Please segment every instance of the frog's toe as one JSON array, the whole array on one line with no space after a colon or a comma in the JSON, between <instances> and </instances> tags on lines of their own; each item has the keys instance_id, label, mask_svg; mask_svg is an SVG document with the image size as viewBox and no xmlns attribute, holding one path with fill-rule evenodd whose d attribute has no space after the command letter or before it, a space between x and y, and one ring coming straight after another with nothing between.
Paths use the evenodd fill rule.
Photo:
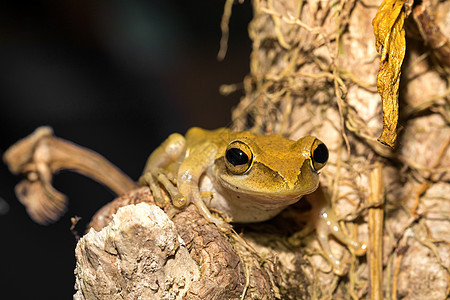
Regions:
<instances>
[{"instance_id":1,"label":"frog's toe","mask_svg":"<svg viewBox=\"0 0 450 300\"><path fill-rule=\"evenodd\" d=\"M356 242L358 245L357 247L353 247L355 254L355 255L360 256L364 255L366 253L367 249L367 245L366 243L362 243Z\"/></svg>"},{"instance_id":2,"label":"frog's toe","mask_svg":"<svg viewBox=\"0 0 450 300\"><path fill-rule=\"evenodd\" d=\"M172 198L172 204L177 208L182 208L188 205L189 203L186 198L181 195L182 194L178 194Z\"/></svg>"},{"instance_id":3,"label":"frog's toe","mask_svg":"<svg viewBox=\"0 0 450 300\"><path fill-rule=\"evenodd\" d=\"M345 267L341 262L341 261L333 257L329 260L333 267L333 273L339 276L343 276L347 271Z\"/></svg>"},{"instance_id":4,"label":"frog's toe","mask_svg":"<svg viewBox=\"0 0 450 300\"><path fill-rule=\"evenodd\" d=\"M231 231L232 227L232 225L223 220L219 218L213 217L214 218L209 221L213 223L218 227L218 229L221 231L226 233Z\"/></svg>"}]
</instances>

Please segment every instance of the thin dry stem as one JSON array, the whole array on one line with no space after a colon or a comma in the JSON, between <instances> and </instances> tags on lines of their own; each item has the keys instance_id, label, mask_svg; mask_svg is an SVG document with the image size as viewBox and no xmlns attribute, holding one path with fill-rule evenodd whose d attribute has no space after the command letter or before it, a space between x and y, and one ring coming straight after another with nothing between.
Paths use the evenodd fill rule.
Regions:
<instances>
[{"instance_id":1,"label":"thin dry stem","mask_svg":"<svg viewBox=\"0 0 450 300\"><path fill-rule=\"evenodd\" d=\"M217 57L218 60L221 61L225 58L227 51L228 46L229 30L229 21L231 16L232 8L234 1L235 0L226 0L224 7L224 12L222 15L221 26L222 36L220 42L220 48Z\"/></svg>"},{"instance_id":2,"label":"thin dry stem","mask_svg":"<svg viewBox=\"0 0 450 300\"><path fill-rule=\"evenodd\" d=\"M367 253L370 271L370 300L378 300L383 299L382 276L382 266L383 258L382 254L383 244L384 205L383 207L384 199L384 186L382 172L382 165L380 164L372 170L369 177L370 185L369 204L377 205L369 209L369 218L368 222L370 235L369 236L369 248Z\"/></svg>"}]
</instances>

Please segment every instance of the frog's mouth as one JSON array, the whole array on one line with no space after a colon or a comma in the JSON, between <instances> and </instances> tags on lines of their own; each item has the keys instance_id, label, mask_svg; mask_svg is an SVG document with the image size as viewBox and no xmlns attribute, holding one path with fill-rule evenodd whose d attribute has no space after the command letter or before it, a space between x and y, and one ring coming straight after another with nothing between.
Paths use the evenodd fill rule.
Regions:
<instances>
[{"instance_id":1,"label":"frog's mouth","mask_svg":"<svg viewBox=\"0 0 450 300\"><path fill-rule=\"evenodd\" d=\"M302 196L314 192L317 188L319 183L317 180L305 182L290 186L284 182L281 184L276 184L276 182L271 182L270 185L263 185L249 184L246 180L244 185L240 180L231 180L225 176L220 176L218 182L219 186L215 188L222 192L229 195L233 198L240 198L250 200L256 203L265 204L276 202L279 203L288 203L285 205L289 205L298 201Z\"/></svg>"}]
</instances>

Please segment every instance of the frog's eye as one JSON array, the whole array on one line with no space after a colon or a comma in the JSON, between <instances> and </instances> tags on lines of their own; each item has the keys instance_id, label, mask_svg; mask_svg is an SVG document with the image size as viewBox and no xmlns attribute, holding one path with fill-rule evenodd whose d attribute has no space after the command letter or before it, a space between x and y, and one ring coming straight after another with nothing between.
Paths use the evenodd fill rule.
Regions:
<instances>
[{"instance_id":1,"label":"frog's eye","mask_svg":"<svg viewBox=\"0 0 450 300\"><path fill-rule=\"evenodd\" d=\"M327 148L324 143L323 144L320 140L316 139L313 144L313 145L311 149L312 166L315 171L318 171L324 167L328 159L329 155L328 149Z\"/></svg>"},{"instance_id":2,"label":"frog's eye","mask_svg":"<svg viewBox=\"0 0 450 300\"><path fill-rule=\"evenodd\" d=\"M229 171L235 174L243 174L249 170L252 164L253 157L252 152L248 146L244 143L240 141L234 141L229 144L226 150L225 157L225 164Z\"/></svg>"}]
</instances>

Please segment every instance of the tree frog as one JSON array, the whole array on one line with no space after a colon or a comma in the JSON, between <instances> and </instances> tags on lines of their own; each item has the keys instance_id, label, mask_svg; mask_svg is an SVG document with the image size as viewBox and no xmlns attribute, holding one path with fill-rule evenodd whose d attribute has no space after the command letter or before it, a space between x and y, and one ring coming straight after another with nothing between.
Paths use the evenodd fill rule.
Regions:
<instances>
[{"instance_id":1,"label":"tree frog","mask_svg":"<svg viewBox=\"0 0 450 300\"><path fill-rule=\"evenodd\" d=\"M158 205L162 206L166 203L159 187L160 183L170 195L173 205L178 208L185 206L192 202L207 220L214 223L222 230L230 230L230 225L221 218L211 214L211 208L230 217L232 222L242 223L259 222L271 219L288 206L298 201L305 195L312 194L310 202L316 216L299 235L304 235L315 228L320 242L335 270L340 268L338 260L333 257L328 245L328 237L330 233L347 245L363 252L365 247L343 234L324 200L324 193L319 189L316 193L319 183L319 172L326 164L329 154L326 145L314 136L307 136L294 141L275 134L267 135L252 133L248 131L234 132L226 128L221 128L214 130L206 130L194 127L189 130L185 136L176 133L171 135L150 155L139 183L143 185L149 185Z\"/></svg>"}]
</instances>

